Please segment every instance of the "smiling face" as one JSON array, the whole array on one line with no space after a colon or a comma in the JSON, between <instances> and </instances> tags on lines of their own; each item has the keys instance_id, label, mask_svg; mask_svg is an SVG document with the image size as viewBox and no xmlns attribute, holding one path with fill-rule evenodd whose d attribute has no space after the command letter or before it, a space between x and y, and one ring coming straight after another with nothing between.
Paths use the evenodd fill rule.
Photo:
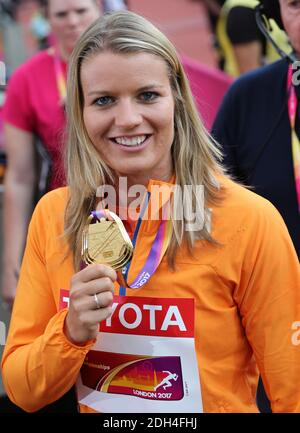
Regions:
<instances>
[{"instance_id":1,"label":"smiling face","mask_svg":"<svg viewBox=\"0 0 300 433\"><path fill-rule=\"evenodd\" d=\"M49 0L47 10L48 18L53 32L57 40L59 46L62 51L62 54L69 55L72 51L77 41L81 35L93 21L94 22L100 14L100 9L99 2L94 0Z\"/></svg>"},{"instance_id":2,"label":"smiling face","mask_svg":"<svg viewBox=\"0 0 300 433\"><path fill-rule=\"evenodd\" d=\"M84 98L83 117L86 129L90 139L101 157L110 168L119 175L134 179L136 183L146 184L148 179L168 180L172 173L172 165L171 148L174 136L174 100L165 62L157 56L146 53L122 54L114 54L110 52L104 52L90 57L82 63L81 76L81 81Z\"/></svg>"},{"instance_id":3,"label":"smiling face","mask_svg":"<svg viewBox=\"0 0 300 433\"><path fill-rule=\"evenodd\" d=\"M292 45L299 57L300 53L300 0L279 0L280 3L281 15L284 27L288 35Z\"/></svg>"}]
</instances>

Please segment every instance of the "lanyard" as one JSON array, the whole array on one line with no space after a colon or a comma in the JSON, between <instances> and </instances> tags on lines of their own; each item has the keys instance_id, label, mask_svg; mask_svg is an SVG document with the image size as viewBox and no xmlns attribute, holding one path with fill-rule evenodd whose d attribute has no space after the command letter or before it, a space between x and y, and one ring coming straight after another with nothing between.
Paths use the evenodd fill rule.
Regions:
<instances>
[{"instance_id":1,"label":"lanyard","mask_svg":"<svg viewBox=\"0 0 300 433\"><path fill-rule=\"evenodd\" d=\"M127 279L131 263L131 261L123 267L122 272L127 287L134 289L140 288L141 287L148 282L158 267L168 247L172 233L172 223L170 219L163 219L164 215L164 208L169 204L165 204L162 209L162 220L160 224L156 235L147 258L145 264L132 283L128 284ZM148 192L144 202L137 222L132 241L133 246L135 247L143 216L145 212L150 199L150 192ZM126 295L126 286L120 286L120 295Z\"/></svg>"},{"instance_id":2,"label":"lanyard","mask_svg":"<svg viewBox=\"0 0 300 433\"><path fill-rule=\"evenodd\" d=\"M162 221L161 221L157 232L146 261L144 265L133 282L129 284L127 280L131 262L124 266L121 271L124 285L120 286L120 296L126 296L126 287L134 289L141 287L148 282L158 267L168 247L172 233L172 223L170 219L164 219L164 210L167 203L162 207ZM133 246L135 248L143 217L147 208L150 198L150 192L148 192L142 205L140 213L133 236L132 241ZM101 218L102 216L106 216L106 210L101 210L92 212L92 215L97 218Z\"/></svg>"},{"instance_id":3,"label":"lanyard","mask_svg":"<svg viewBox=\"0 0 300 433\"><path fill-rule=\"evenodd\" d=\"M64 106L66 99L66 82L65 75L63 70L62 63L61 59L58 53L57 49L50 48L49 52L53 57L55 74L57 87L59 95L59 105Z\"/></svg>"},{"instance_id":4,"label":"lanyard","mask_svg":"<svg viewBox=\"0 0 300 433\"><path fill-rule=\"evenodd\" d=\"M300 213L300 142L295 129L297 108L298 103L297 98L296 92L294 87L292 84L292 76L293 72L292 65L290 65L288 71L288 76L287 85L289 97L288 100L288 111L291 128L292 150L294 169L294 174L296 185L296 191L298 202L298 209Z\"/></svg>"}]
</instances>

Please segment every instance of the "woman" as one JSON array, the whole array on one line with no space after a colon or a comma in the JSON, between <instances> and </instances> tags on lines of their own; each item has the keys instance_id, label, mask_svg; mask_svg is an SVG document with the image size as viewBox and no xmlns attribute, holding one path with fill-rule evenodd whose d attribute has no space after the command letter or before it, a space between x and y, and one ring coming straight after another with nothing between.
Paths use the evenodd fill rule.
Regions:
<instances>
[{"instance_id":1,"label":"woman","mask_svg":"<svg viewBox=\"0 0 300 433\"><path fill-rule=\"evenodd\" d=\"M51 189L60 186L63 181L61 162L61 150L65 123L64 108L66 67L69 57L79 36L99 15L99 0L49 0L46 5L49 22L56 41L56 47L40 52L16 70L9 82L3 114L6 150L8 163L5 178L4 213L4 239L2 293L3 299L11 306L14 300L17 281L28 225L31 213L34 190L36 184L35 173L35 143L37 139L41 140L50 158L52 166L52 174L49 187Z\"/></svg>"},{"instance_id":2,"label":"woman","mask_svg":"<svg viewBox=\"0 0 300 433\"><path fill-rule=\"evenodd\" d=\"M32 218L9 334L2 363L4 384L11 398L26 411L37 410L60 396L77 381L77 393L81 412L257 412L255 393L259 368L275 412L299 412L299 355L296 324L299 319L299 295L300 279L297 259L286 229L279 215L267 201L244 189L225 177L217 161L220 156L218 149L206 133L198 116L185 74L172 44L148 21L130 12L119 12L97 20L80 39L70 59L67 109L69 124L66 164L68 187L53 191L41 199ZM116 271L110 266L92 262L99 252L108 262L121 245L131 249L125 230L104 202L111 200L113 187L117 190L116 212L123 215L124 223L135 247L131 264L124 267L118 284ZM139 207L133 193L143 189L148 191ZM137 207L140 213L137 223L131 211ZM192 219L191 204L197 215ZM159 197L154 198L159 187Z\"/></svg>"}]
</instances>

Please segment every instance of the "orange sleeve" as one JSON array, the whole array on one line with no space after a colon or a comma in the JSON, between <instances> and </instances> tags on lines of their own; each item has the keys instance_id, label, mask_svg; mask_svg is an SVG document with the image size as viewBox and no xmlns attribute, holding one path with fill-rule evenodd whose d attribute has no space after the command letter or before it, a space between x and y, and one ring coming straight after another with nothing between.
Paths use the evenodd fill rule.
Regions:
<instances>
[{"instance_id":1,"label":"orange sleeve","mask_svg":"<svg viewBox=\"0 0 300 433\"><path fill-rule=\"evenodd\" d=\"M51 221L43 208L43 198L35 210L30 226L13 311L9 333L2 360L3 380L5 388L10 399L17 405L29 412L35 411L56 400L60 397L74 385L85 357L93 342L89 342L84 346L73 345L65 336L63 332L64 321L67 310L58 312L48 278L45 256L47 247L47 232L51 231Z\"/></svg>"},{"instance_id":2,"label":"orange sleeve","mask_svg":"<svg viewBox=\"0 0 300 433\"><path fill-rule=\"evenodd\" d=\"M270 203L264 201L263 212L259 209L259 215L251 221L253 216L249 215L248 225L252 227L245 243L240 242L236 247L241 261L240 280L235 292L235 298L239 306L242 322L256 359L273 412L300 412L300 342L295 339L295 326L300 319L300 274L299 263L287 229L280 215Z\"/></svg>"}]
</instances>

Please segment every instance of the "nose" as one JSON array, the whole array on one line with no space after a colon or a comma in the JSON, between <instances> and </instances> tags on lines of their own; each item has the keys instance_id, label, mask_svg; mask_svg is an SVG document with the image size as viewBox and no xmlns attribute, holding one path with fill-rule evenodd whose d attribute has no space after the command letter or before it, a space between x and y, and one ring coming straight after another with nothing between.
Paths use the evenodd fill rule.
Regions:
<instances>
[{"instance_id":1,"label":"nose","mask_svg":"<svg viewBox=\"0 0 300 433\"><path fill-rule=\"evenodd\" d=\"M75 12L70 12L67 17L67 25L73 27L77 25L78 25L79 21L79 15Z\"/></svg>"},{"instance_id":2,"label":"nose","mask_svg":"<svg viewBox=\"0 0 300 433\"><path fill-rule=\"evenodd\" d=\"M139 125L143 122L143 118L139 108L136 103L130 100L123 100L118 103L116 107L115 116L115 126L126 129L130 129Z\"/></svg>"}]
</instances>

